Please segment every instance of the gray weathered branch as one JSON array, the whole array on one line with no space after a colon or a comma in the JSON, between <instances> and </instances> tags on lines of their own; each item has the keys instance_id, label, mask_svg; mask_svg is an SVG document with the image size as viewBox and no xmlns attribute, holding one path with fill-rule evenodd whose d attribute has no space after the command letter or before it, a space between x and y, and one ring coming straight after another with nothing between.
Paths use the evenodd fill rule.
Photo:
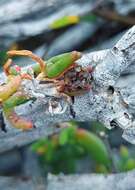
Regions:
<instances>
[{"instance_id":1,"label":"gray weathered branch","mask_svg":"<svg viewBox=\"0 0 135 190\"><path fill-rule=\"evenodd\" d=\"M10 177L0 177L0 189L7 190L18 190L28 189L33 190L38 189L45 190L43 189L50 190L70 190L68 189L75 190L92 190L90 189L97 190L104 190L108 188L109 186L109 190L134 190L135 188L135 179L134 181L135 176L135 172L134 170L129 172L118 174L105 175L93 174L72 175L59 175L57 176L49 174L46 184L44 179L36 177L32 179L29 177L26 181L22 178Z\"/></svg>"},{"instance_id":2,"label":"gray weathered branch","mask_svg":"<svg viewBox=\"0 0 135 190\"><path fill-rule=\"evenodd\" d=\"M109 128L114 126L118 126L124 129L124 137L132 143L135 143L134 136L135 131L134 128L134 108L135 101L134 92L134 87L127 82L127 86L118 85L117 82L121 80L120 76L135 60L135 26L129 30L115 46L111 49L84 55L77 63L83 65L81 66L92 65L95 67L93 74L92 89L90 92L80 96L75 97L75 100L73 105L73 109L75 113L75 120L83 121L90 120L97 120L102 122ZM63 114L58 114L52 115L45 111L45 106L43 103L36 101L31 107L29 103L20 106L16 108L18 113L23 116L32 120L37 127L31 131L27 132L23 132L15 129L10 126L6 120L6 124L8 129L7 133L0 132L0 152L10 149L17 146L21 146L31 142L43 136L51 134L58 130L56 127L50 127L59 122L66 121L74 119L69 107ZM1 81L3 76L1 75Z\"/></svg>"},{"instance_id":3,"label":"gray weathered branch","mask_svg":"<svg viewBox=\"0 0 135 190\"><path fill-rule=\"evenodd\" d=\"M87 190L91 189L96 190L96 189L100 190L104 190L108 188L109 186L109 190L122 190L135 189L135 184L134 179L135 175L135 171L132 171L120 174L103 175L98 175L94 174L88 175L90 174L80 175L68 175L70 176L58 175L60 176L49 175L48 179L48 183L47 190L69 190L67 189L76 190L82 190L80 189Z\"/></svg>"}]
</instances>

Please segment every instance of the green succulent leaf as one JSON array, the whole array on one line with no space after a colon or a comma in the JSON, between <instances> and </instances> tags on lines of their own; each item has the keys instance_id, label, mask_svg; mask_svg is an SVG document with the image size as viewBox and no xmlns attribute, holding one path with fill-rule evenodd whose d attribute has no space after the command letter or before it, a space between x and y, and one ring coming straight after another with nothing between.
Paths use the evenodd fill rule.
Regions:
<instances>
[{"instance_id":1,"label":"green succulent leaf","mask_svg":"<svg viewBox=\"0 0 135 190\"><path fill-rule=\"evenodd\" d=\"M66 144L68 141L68 131L64 129L63 129L59 135L59 144L62 145Z\"/></svg>"},{"instance_id":2,"label":"green succulent leaf","mask_svg":"<svg viewBox=\"0 0 135 190\"><path fill-rule=\"evenodd\" d=\"M50 26L51 29L58 29L68 26L72 24L75 24L79 22L79 17L75 15L71 16L64 16L54 21Z\"/></svg>"},{"instance_id":3,"label":"green succulent leaf","mask_svg":"<svg viewBox=\"0 0 135 190\"><path fill-rule=\"evenodd\" d=\"M76 135L76 139L78 142L80 144L86 149L89 154L97 163L102 164L106 166L110 167L111 162L110 159L108 151L103 141L97 136L93 133L87 131L83 129L78 129Z\"/></svg>"},{"instance_id":4,"label":"green succulent leaf","mask_svg":"<svg viewBox=\"0 0 135 190\"><path fill-rule=\"evenodd\" d=\"M76 130L76 127L74 126L71 125L73 124L69 124L70 126L65 128L60 132L59 137L59 144L61 145L65 145L63 144L69 143L73 140L75 139L73 138Z\"/></svg>"}]
</instances>

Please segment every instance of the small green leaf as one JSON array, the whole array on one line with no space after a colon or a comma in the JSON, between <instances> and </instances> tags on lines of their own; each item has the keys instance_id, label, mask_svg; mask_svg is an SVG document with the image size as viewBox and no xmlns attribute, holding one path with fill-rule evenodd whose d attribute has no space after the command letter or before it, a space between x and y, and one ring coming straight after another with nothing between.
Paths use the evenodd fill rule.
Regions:
<instances>
[{"instance_id":1,"label":"small green leaf","mask_svg":"<svg viewBox=\"0 0 135 190\"><path fill-rule=\"evenodd\" d=\"M63 129L59 135L59 144L62 145L66 144L68 141L68 130L67 129Z\"/></svg>"},{"instance_id":2,"label":"small green leaf","mask_svg":"<svg viewBox=\"0 0 135 190\"><path fill-rule=\"evenodd\" d=\"M72 24L75 24L79 22L79 17L74 15L72 16L65 16L54 21L50 26L51 29L57 29L62 28L68 26Z\"/></svg>"},{"instance_id":3,"label":"small green leaf","mask_svg":"<svg viewBox=\"0 0 135 190\"><path fill-rule=\"evenodd\" d=\"M69 126L65 128L60 132L59 137L59 144L62 145L66 144L67 143L71 143L71 145L73 141L74 143L75 138L74 137L76 130L76 126L74 125L71 124L73 123L68 123Z\"/></svg>"}]
</instances>

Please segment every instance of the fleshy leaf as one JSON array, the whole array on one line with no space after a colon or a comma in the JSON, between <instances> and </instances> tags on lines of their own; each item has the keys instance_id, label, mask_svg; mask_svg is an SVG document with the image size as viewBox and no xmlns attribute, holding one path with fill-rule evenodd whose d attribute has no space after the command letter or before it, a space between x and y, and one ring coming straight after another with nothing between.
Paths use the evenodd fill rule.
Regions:
<instances>
[{"instance_id":1,"label":"fleshy leaf","mask_svg":"<svg viewBox=\"0 0 135 190\"><path fill-rule=\"evenodd\" d=\"M68 26L72 24L74 24L78 23L80 19L78 18L80 17L74 15L72 16L65 16L54 21L50 26L51 29L57 29L62 28Z\"/></svg>"}]
</instances>

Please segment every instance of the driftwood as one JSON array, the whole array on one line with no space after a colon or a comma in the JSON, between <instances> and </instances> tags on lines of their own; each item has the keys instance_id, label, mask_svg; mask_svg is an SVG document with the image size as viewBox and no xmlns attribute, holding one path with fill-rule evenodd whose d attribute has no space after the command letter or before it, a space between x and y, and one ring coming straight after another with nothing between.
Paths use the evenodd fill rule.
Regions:
<instances>
[{"instance_id":1,"label":"driftwood","mask_svg":"<svg viewBox=\"0 0 135 190\"><path fill-rule=\"evenodd\" d=\"M59 122L66 121L73 119L80 121L92 120L96 120L100 121L106 125L109 129L116 126L123 128L124 132L123 137L132 143L135 143L134 136L135 131L134 126L134 106L135 102L134 95L135 89L132 83L134 80L133 74L131 82L127 79L127 86L117 85L117 81L121 80L120 76L135 60L135 26L130 29L112 49L102 51L88 54L85 54L77 63L84 66L89 65L93 65L95 68L93 74L92 89L90 92L80 96L75 97L73 108L75 116L71 113L69 107L63 114L55 115L50 115L49 113L45 112L44 105L38 102L35 102L32 107L28 103L16 108L17 112L22 115L26 118L30 118L34 123L38 127L28 132L24 132L14 129L6 120L7 133L0 131L0 152L5 151L17 146L21 146L30 143L35 140L46 135L52 134L59 130L55 127L50 127ZM1 75L1 81L2 79L4 75Z\"/></svg>"}]
</instances>

